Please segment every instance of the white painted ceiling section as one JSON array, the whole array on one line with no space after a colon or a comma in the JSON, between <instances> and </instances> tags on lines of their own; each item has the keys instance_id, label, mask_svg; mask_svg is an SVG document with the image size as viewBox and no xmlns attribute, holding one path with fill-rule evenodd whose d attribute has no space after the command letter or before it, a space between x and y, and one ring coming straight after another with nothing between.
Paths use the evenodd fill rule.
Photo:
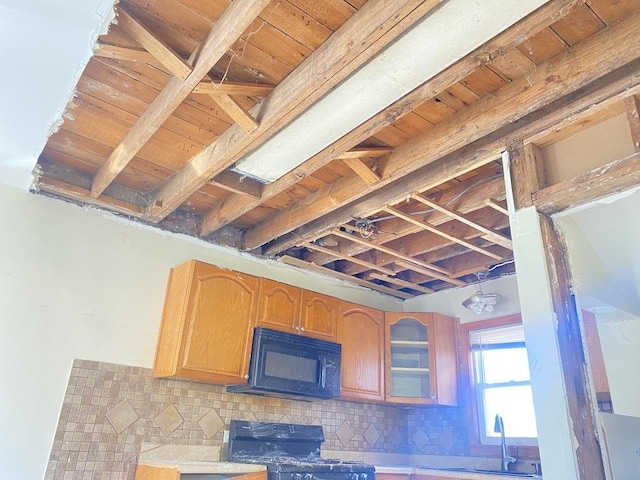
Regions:
<instances>
[{"instance_id":1,"label":"white painted ceiling section","mask_svg":"<svg viewBox=\"0 0 640 480\"><path fill-rule=\"evenodd\" d=\"M114 0L0 0L0 54L4 73L0 79L0 90L2 97L0 112L0 182L25 189L33 182L31 173L48 137L59 122L80 76L91 56L93 47L99 35L106 30L114 14Z\"/></svg>"},{"instance_id":2,"label":"white painted ceiling section","mask_svg":"<svg viewBox=\"0 0 640 480\"><path fill-rule=\"evenodd\" d=\"M239 161L235 167L236 171L264 182L273 182L350 131L357 125L365 121L382 110L545 3L547 0L491 0L448 0L315 104L288 126L268 141Z\"/></svg>"}]
</instances>

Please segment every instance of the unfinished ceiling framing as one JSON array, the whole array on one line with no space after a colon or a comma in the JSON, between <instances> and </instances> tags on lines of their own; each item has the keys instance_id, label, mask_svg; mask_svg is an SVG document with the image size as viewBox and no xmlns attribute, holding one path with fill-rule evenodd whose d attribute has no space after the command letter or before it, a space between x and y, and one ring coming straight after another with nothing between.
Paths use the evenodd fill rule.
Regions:
<instances>
[{"instance_id":1,"label":"unfinished ceiling framing","mask_svg":"<svg viewBox=\"0 0 640 480\"><path fill-rule=\"evenodd\" d=\"M367 119L354 121L349 131L273 181L261 181L238 171L237 163L266 144L415 25L455 1L311 0L122 0L116 5L117 21L101 38L66 110L63 124L49 139L38 161L36 190L76 202L99 207L172 231L184 233L350 281L402 299L476 282L477 278L514 272L501 152L525 156L539 166L539 145L625 111L637 147L640 134L637 95L640 84L640 0L551 0ZM516 199L519 206L570 199L560 186L545 185L544 173L515 171L516 181L534 178L536 195ZM327 117L316 128L329 128L337 119ZM623 166L637 171L637 154Z\"/></svg>"}]
</instances>

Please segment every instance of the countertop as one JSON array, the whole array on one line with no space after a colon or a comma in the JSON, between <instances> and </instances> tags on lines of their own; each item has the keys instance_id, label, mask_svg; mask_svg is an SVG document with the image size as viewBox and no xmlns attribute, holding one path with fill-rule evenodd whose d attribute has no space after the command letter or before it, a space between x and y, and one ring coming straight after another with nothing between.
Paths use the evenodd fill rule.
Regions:
<instances>
[{"instance_id":1,"label":"countertop","mask_svg":"<svg viewBox=\"0 0 640 480\"><path fill-rule=\"evenodd\" d=\"M176 468L181 473L213 474L234 475L240 475L259 472L266 471L266 467L263 465L236 463L231 462L211 461L168 460L155 459L157 460L149 460L139 464L155 467L163 467Z\"/></svg>"}]
</instances>

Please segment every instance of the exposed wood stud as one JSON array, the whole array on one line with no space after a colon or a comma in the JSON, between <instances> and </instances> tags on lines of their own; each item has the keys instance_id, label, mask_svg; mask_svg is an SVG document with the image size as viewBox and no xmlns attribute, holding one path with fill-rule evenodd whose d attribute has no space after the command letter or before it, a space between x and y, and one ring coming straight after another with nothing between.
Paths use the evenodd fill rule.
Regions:
<instances>
[{"instance_id":1,"label":"exposed wood stud","mask_svg":"<svg viewBox=\"0 0 640 480\"><path fill-rule=\"evenodd\" d=\"M337 251L332 250L318 245L311 242L305 242L301 245L310 249L320 251L328 254L333 255L338 258L364 266L371 269L379 271L388 275L395 275L394 271L384 267L381 267L373 263L362 260L356 257L352 257L347 255L344 255Z\"/></svg>"},{"instance_id":2,"label":"exposed wood stud","mask_svg":"<svg viewBox=\"0 0 640 480\"><path fill-rule=\"evenodd\" d=\"M317 192L314 198L313 208L309 208L308 199L303 199L283 212L272 217L267 221L252 227L245 234L246 248L253 249L264 244L335 210L335 197L345 204L354 201L401 178L407 177L424 165L437 161L474 141L478 141L499 129L516 129L515 122L525 116L542 108L573 91L591 83L597 78L639 57L640 37L636 34L639 15L635 14L617 25L616 29L604 30L579 43L571 50L558 55L539 67L528 76L516 80L502 87L496 95L489 95L399 146L389 155L389 162L380 182L361 189L361 180L350 177L343 177ZM605 49L616 49L620 42L629 45L631 49L617 49L619 56L606 55ZM441 138L447 138L447 142L440 142Z\"/></svg>"},{"instance_id":3,"label":"exposed wood stud","mask_svg":"<svg viewBox=\"0 0 640 480\"><path fill-rule=\"evenodd\" d=\"M367 2L301 64L278 85L270 95L250 111L260 122L260 128L250 136L232 126L211 145L196 156L169 181L156 192L156 196L165 200L163 208L159 209L150 204L146 217L151 221L159 221L187 199L209 179L232 164L244 155L275 134L317 100L429 12L444 0L398 0L394 2ZM203 231L209 231L215 219L208 216L203 223ZM231 217L225 212L219 212L222 216Z\"/></svg>"},{"instance_id":4,"label":"exposed wood stud","mask_svg":"<svg viewBox=\"0 0 640 480\"><path fill-rule=\"evenodd\" d=\"M259 125L257 121L251 116L252 115L228 95L220 94L216 95L211 95L211 97L235 122L248 133L255 131Z\"/></svg>"},{"instance_id":5,"label":"exposed wood stud","mask_svg":"<svg viewBox=\"0 0 640 480\"><path fill-rule=\"evenodd\" d=\"M99 42L94 52L94 56L123 61L144 63L155 66L164 71L171 73L168 69L151 54L145 50L100 43Z\"/></svg>"},{"instance_id":6,"label":"exposed wood stud","mask_svg":"<svg viewBox=\"0 0 640 480\"><path fill-rule=\"evenodd\" d=\"M485 202L486 205L491 208L503 214L508 216L509 214L508 209L503 205L494 199L488 198Z\"/></svg>"},{"instance_id":7,"label":"exposed wood stud","mask_svg":"<svg viewBox=\"0 0 640 480\"><path fill-rule=\"evenodd\" d=\"M348 158L342 158L342 161L350 168L364 181L369 184L373 184L380 181L380 177L375 171L370 168L359 158L346 157Z\"/></svg>"},{"instance_id":8,"label":"exposed wood stud","mask_svg":"<svg viewBox=\"0 0 640 480\"><path fill-rule=\"evenodd\" d=\"M243 83L224 81L220 83L216 83L213 81L203 81L196 86L193 90L193 94L224 95L242 95L252 97L262 97L268 95L273 91L274 87L270 85L266 85Z\"/></svg>"},{"instance_id":9,"label":"exposed wood stud","mask_svg":"<svg viewBox=\"0 0 640 480\"><path fill-rule=\"evenodd\" d=\"M390 277L373 272L369 274L369 277L400 286L401 287L407 288L427 294L435 292L432 289L407 281L400 279L396 277Z\"/></svg>"},{"instance_id":10,"label":"exposed wood stud","mask_svg":"<svg viewBox=\"0 0 640 480\"><path fill-rule=\"evenodd\" d=\"M483 226L469 218L467 215L455 211L437 203L419 194L412 194L411 197L415 200L448 215L452 218L468 225L482 232L487 239L506 248L513 249L511 239L510 239L504 235Z\"/></svg>"},{"instance_id":11,"label":"exposed wood stud","mask_svg":"<svg viewBox=\"0 0 640 480\"><path fill-rule=\"evenodd\" d=\"M399 260L395 264L406 269L414 271L430 277L439 279L457 286L464 286L468 284L461 280L444 276L436 276L433 271L421 267L417 265L412 262L407 262L403 260Z\"/></svg>"},{"instance_id":12,"label":"exposed wood stud","mask_svg":"<svg viewBox=\"0 0 640 480\"><path fill-rule=\"evenodd\" d=\"M373 148L354 148L347 151L335 157L342 160L352 158L369 158L380 157L391 153L392 149L383 147L377 147Z\"/></svg>"},{"instance_id":13,"label":"exposed wood stud","mask_svg":"<svg viewBox=\"0 0 640 480\"><path fill-rule=\"evenodd\" d=\"M627 115L627 119L631 131L631 135L635 151L640 153L640 116L639 111L640 109L638 99L634 94L625 99L625 103Z\"/></svg>"},{"instance_id":14,"label":"exposed wood stud","mask_svg":"<svg viewBox=\"0 0 640 480\"><path fill-rule=\"evenodd\" d=\"M434 273L438 273L448 277L452 273L447 270L420 260L387 247L373 243L369 240L360 237L337 229L335 229L331 232L336 236L346 239L353 242L359 243L368 247L388 254L403 260L417 264L426 269L432 270Z\"/></svg>"},{"instance_id":15,"label":"exposed wood stud","mask_svg":"<svg viewBox=\"0 0 640 480\"><path fill-rule=\"evenodd\" d=\"M545 29L554 22L568 14L576 4L581 3L585 0L563 0L547 3L528 16L518 24L509 28L476 50L471 54L425 83L398 101L393 106L393 116L388 110L381 112L353 130L338 141L324 149L299 167L293 170L265 188L262 199L268 199L284 191L298 182L302 174L307 175L311 171L315 171L335 159L337 152L345 152L368 139L372 135L395 122L404 113L412 111L428 99L433 98L447 87L455 84L492 60L494 53L508 50L517 46L525 35L532 35ZM230 198L207 213L202 222L203 232L210 232L222 226L225 221L236 219L257 205L245 197ZM378 164L377 173L382 176L389 161L389 156L384 156Z\"/></svg>"},{"instance_id":16,"label":"exposed wood stud","mask_svg":"<svg viewBox=\"0 0 640 480\"><path fill-rule=\"evenodd\" d=\"M353 283L390 295L400 298L405 299L413 298L415 295L403 292L355 277L321 266L319 266L291 256L285 255L279 258L280 260L288 264L337 278L349 282Z\"/></svg>"},{"instance_id":17,"label":"exposed wood stud","mask_svg":"<svg viewBox=\"0 0 640 480\"><path fill-rule=\"evenodd\" d=\"M183 59L169 46L145 27L127 7L121 2L118 6L118 24L139 43L174 75L184 81L188 77L192 70L191 66Z\"/></svg>"},{"instance_id":18,"label":"exposed wood stud","mask_svg":"<svg viewBox=\"0 0 640 480\"><path fill-rule=\"evenodd\" d=\"M524 144L521 139L512 143L509 148L509 155L513 182L512 187L514 195L514 201L516 210L529 207L533 205L533 194L545 186L545 176L543 170L543 161L541 149L537 145L530 143Z\"/></svg>"},{"instance_id":19,"label":"exposed wood stud","mask_svg":"<svg viewBox=\"0 0 640 480\"><path fill-rule=\"evenodd\" d=\"M261 195L263 185L259 182L229 170L223 172L210 181L211 183L226 190L237 194L249 196L253 198L259 199Z\"/></svg>"},{"instance_id":20,"label":"exposed wood stud","mask_svg":"<svg viewBox=\"0 0 640 480\"><path fill-rule=\"evenodd\" d=\"M388 206L383 207L384 211L404 220L414 224L423 229L458 244L465 246L465 247L483 254L499 261L503 260L503 257L467 241L463 239L447 233L442 229L420 220L396 208Z\"/></svg>"},{"instance_id":21,"label":"exposed wood stud","mask_svg":"<svg viewBox=\"0 0 640 480\"><path fill-rule=\"evenodd\" d=\"M218 61L264 8L269 4L269 0L236 0L230 4L218 21L214 23L208 34L191 56L188 62L194 65L191 74L183 81L174 76L126 135L95 175L91 191L92 197L97 198L147 142ZM151 208L158 208L158 200L164 200L161 196L151 202Z\"/></svg>"}]
</instances>

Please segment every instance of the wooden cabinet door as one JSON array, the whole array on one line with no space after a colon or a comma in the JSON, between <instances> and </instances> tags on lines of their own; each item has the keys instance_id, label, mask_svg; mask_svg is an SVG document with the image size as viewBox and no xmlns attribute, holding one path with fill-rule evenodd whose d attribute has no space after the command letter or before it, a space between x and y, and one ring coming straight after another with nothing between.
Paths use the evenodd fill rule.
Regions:
<instances>
[{"instance_id":1,"label":"wooden cabinet door","mask_svg":"<svg viewBox=\"0 0 640 480\"><path fill-rule=\"evenodd\" d=\"M337 298L302 289L302 297L300 313L300 333L307 336L335 342L337 338L337 314L338 302Z\"/></svg>"},{"instance_id":2,"label":"wooden cabinet door","mask_svg":"<svg viewBox=\"0 0 640 480\"><path fill-rule=\"evenodd\" d=\"M246 383L253 330L255 324L259 279L248 275L223 269L192 260L172 270L170 277L154 366L154 375L159 376L171 376L223 384L239 384Z\"/></svg>"},{"instance_id":3,"label":"wooden cabinet door","mask_svg":"<svg viewBox=\"0 0 640 480\"><path fill-rule=\"evenodd\" d=\"M338 342L342 344L341 398L354 400L379 401L384 401L384 316L382 311L343 301L338 302Z\"/></svg>"},{"instance_id":4,"label":"wooden cabinet door","mask_svg":"<svg viewBox=\"0 0 640 480\"><path fill-rule=\"evenodd\" d=\"M298 333L299 329L298 325L299 319L301 293L299 288L284 284L271 280L262 278L261 282L257 325L291 333Z\"/></svg>"},{"instance_id":5,"label":"wooden cabinet door","mask_svg":"<svg viewBox=\"0 0 640 480\"><path fill-rule=\"evenodd\" d=\"M457 320L443 315L431 313L402 313L386 312L385 317L385 359L386 385L385 400L390 403L411 404L434 404L457 405Z\"/></svg>"}]
</instances>

